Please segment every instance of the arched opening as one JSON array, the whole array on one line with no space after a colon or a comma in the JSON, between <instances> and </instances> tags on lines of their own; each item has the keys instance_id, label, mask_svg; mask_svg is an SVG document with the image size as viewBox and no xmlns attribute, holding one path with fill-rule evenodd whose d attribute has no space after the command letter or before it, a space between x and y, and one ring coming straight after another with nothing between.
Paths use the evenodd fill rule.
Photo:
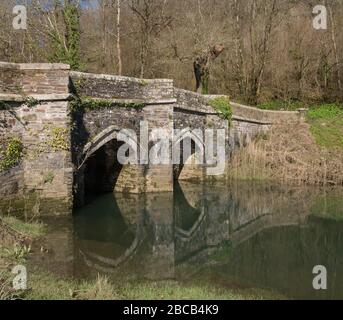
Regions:
<instances>
[{"instance_id":1,"label":"arched opening","mask_svg":"<svg viewBox=\"0 0 343 320\"><path fill-rule=\"evenodd\" d=\"M173 147L174 159L175 163L180 163L175 165L174 166L174 180L191 180L198 181L203 179L205 166L205 149L202 140L198 135L190 131L181 132L179 139L176 140Z\"/></svg>"},{"instance_id":2,"label":"arched opening","mask_svg":"<svg viewBox=\"0 0 343 320\"><path fill-rule=\"evenodd\" d=\"M119 162L117 158L118 149L124 144L115 140L111 140L104 145L92 154L86 161L84 165L83 173L84 177L84 194L87 200L92 198L92 197L111 192L114 190L122 169L122 166Z\"/></svg>"}]
</instances>

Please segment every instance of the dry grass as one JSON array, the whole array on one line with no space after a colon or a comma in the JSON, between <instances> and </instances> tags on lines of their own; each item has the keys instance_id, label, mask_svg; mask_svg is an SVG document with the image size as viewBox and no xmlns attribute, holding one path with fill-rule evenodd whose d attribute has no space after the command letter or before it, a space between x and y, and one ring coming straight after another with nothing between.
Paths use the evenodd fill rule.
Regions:
<instances>
[{"instance_id":1,"label":"dry grass","mask_svg":"<svg viewBox=\"0 0 343 320\"><path fill-rule=\"evenodd\" d=\"M14 295L14 292L11 286L11 284L10 280L4 273L0 273L0 301L3 300L9 300L13 299Z\"/></svg>"},{"instance_id":2,"label":"dry grass","mask_svg":"<svg viewBox=\"0 0 343 320\"><path fill-rule=\"evenodd\" d=\"M267 136L261 137L244 149L239 152L233 157L232 162L229 168L229 176L235 179L252 180L273 180L286 183L299 185L303 184L320 185L343 185L343 150L339 148L326 149L317 145L310 131L310 126L304 122L300 124L275 127Z\"/></svg>"},{"instance_id":3,"label":"dry grass","mask_svg":"<svg viewBox=\"0 0 343 320\"><path fill-rule=\"evenodd\" d=\"M91 283L86 283L83 288L77 291L71 291L70 293L73 298L84 300L116 300L116 295L113 284L109 280L106 276L98 275L96 281Z\"/></svg>"}]
</instances>

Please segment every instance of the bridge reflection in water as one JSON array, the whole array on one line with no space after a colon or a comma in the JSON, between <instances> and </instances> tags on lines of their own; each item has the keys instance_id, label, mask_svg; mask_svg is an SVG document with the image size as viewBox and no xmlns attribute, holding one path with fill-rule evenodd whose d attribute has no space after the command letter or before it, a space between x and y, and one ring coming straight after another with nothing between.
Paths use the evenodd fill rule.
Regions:
<instances>
[{"instance_id":1,"label":"bridge reflection in water","mask_svg":"<svg viewBox=\"0 0 343 320\"><path fill-rule=\"evenodd\" d=\"M102 271L122 279L186 279L191 281L199 277L208 278L211 285L269 288L293 298L343 298L343 220L332 219L335 215L342 216L342 206L335 206L337 200L342 198L342 190L331 190L328 198L326 190L307 188L286 189L250 183L222 184L180 182L175 185L174 194L168 193L139 195L115 194L104 195L75 213L73 221L57 223L47 240L47 246L54 247L49 262L50 266L60 273L84 278ZM328 268L329 286L327 291L315 291L312 286L313 276L312 271L315 265L324 265Z\"/></svg>"}]
</instances>

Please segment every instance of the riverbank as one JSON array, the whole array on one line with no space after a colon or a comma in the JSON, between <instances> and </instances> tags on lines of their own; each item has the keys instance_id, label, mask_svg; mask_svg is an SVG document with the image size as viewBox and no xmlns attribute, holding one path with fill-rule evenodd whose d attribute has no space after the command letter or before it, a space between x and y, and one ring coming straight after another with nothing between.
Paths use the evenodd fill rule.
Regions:
<instances>
[{"instance_id":1,"label":"riverbank","mask_svg":"<svg viewBox=\"0 0 343 320\"><path fill-rule=\"evenodd\" d=\"M238 152L234 155L229 168L229 175L231 179L240 180L274 181L274 182L294 185L300 185L304 184L313 185L343 185L343 109L337 105L324 105L311 108L308 113L306 121L298 124L285 124L275 126L271 131L266 134L261 136L244 149Z\"/></svg>"},{"instance_id":2,"label":"riverbank","mask_svg":"<svg viewBox=\"0 0 343 320\"><path fill-rule=\"evenodd\" d=\"M267 290L253 288L241 289L223 288L214 284L210 285L204 280L199 280L196 284L185 281L132 281L116 283L104 275L100 275L94 280L81 280L61 278L44 270L30 262L30 255L37 254L43 254L49 248L41 248L40 252L34 252L32 243L42 238L47 230L45 225L35 222L26 223L14 218L0 219L0 232L2 236L0 244L0 300L17 298L33 300L137 300L173 299L178 300L188 299L197 300L245 300L284 299L285 297ZM13 291L12 284L13 276L10 271L17 264L26 265L28 273L28 290L22 291Z\"/></svg>"}]
</instances>

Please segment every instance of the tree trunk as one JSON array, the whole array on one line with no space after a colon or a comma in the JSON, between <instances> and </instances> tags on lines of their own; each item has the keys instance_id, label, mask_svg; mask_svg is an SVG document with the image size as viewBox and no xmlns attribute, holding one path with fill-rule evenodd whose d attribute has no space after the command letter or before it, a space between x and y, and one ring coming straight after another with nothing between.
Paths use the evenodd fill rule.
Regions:
<instances>
[{"instance_id":1,"label":"tree trunk","mask_svg":"<svg viewBox=\"0 0 343 320\"><path fill-rule=\"evenodd\" d=\"M242 35L241 31L240 22L239 7L238 0L234 0L234 4L235 26L235 32L237 37L235 42L236 44L235 52L236 54L236 63L237 81L239 89L239 93L241 96L246 93L245 92L246 86L244 83L244 78L245 74L244 69L243 44L242 46Z\"/></svg>"},{"instance_id":2,"label":"tree trunk","mask_svg":"<svg viewBox=\"0 0 343 320\"><path fill-rule=\"evenodd\" d=\"M193 64L194 66L194 71L196 82L196 92L200 92L203 94L209 94L209 82L211 65L216 58L224 51L225 47L222 45L216 45L210 49L209 52L205 53L201 56L196 59Z\"/></svg>"},{"instance_id":3,"label":"tree trunk","mask_svg":"<svg viewBox=\"0 0 343 320\"><path fill-rule=\"evenodd\" d=\"M121 77L122 73L122 66L121 47L121 0L117 0L117 49L118 67L118 73Z\"/></svg>"},{"instance_id":4,"label":"tree trunk","mask_svg":"<svg viewBox=\"0 0 343 320\"><path fill-rule=\"evenodd\" d=\"M332 26L331 29L331 35L334 52L335 57L336 71L337 73L338 87L341 95L342 93L342 82L340 74L339 61L336 38L335 23L333 15L331 6L328 6Z\"/></svg>"}]
</instances>

